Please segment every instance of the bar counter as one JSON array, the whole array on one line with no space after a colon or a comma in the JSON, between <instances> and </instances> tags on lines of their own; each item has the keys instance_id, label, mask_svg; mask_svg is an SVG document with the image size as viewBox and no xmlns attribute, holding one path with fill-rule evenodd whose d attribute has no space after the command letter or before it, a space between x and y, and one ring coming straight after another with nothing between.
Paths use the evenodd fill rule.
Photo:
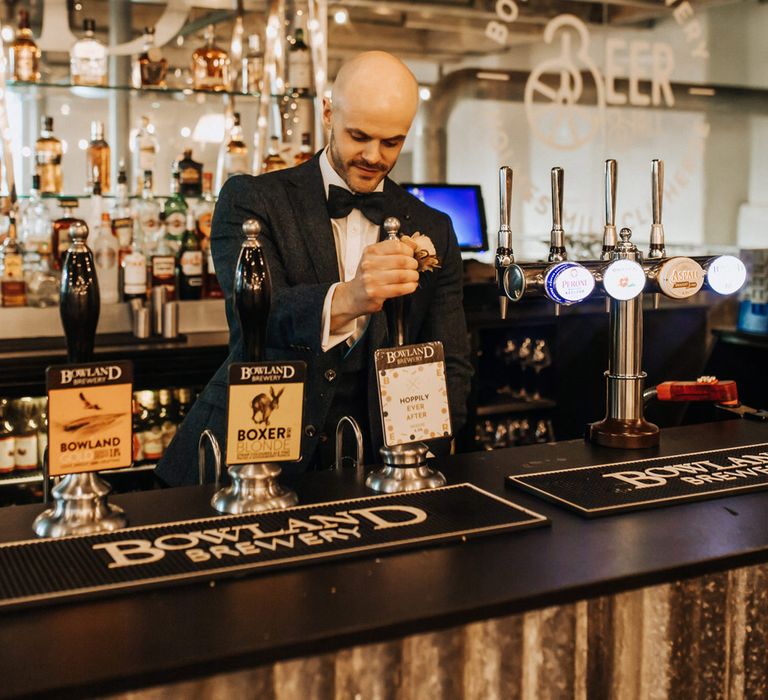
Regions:
<instances>
[{"instance_id":1,"label":"bar counter","mask_svg":"<svg viewBox=\"0 0 768 700\"><path fill-rule=\"evenodd\" d=\"M450 483L469 482L549 517L552 525L508 534L471 538L461 543L322 563L200 584L181 585L0 613L0 696L52 693L57 697L105 695L136 698L199 697L318 698L421 698L718 697L766 697L768 685L768 492L752 493L589 520L504 485L505 475L768 442L768 424L738 420L663 430L660 449L630 452L596 447L580 440L448 457L438 463ZM209 485L115 496L135 525L211 516ZM350 471L343 473L310 473L293 483L303 504L369 494ZM31 524L43 506L22 506L0 510L0 541L32 539Z\"/></svg>"}]
</instances>

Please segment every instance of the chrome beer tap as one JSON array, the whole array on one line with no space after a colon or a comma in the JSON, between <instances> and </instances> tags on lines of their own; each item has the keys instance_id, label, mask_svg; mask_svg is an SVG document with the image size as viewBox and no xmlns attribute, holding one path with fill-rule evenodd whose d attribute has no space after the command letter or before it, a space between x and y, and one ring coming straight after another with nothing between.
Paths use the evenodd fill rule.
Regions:
<instances>
[{"instance_id":1,"label":"chrome beer tap","mask_svg":"<svg viewBox=\"0 0 768 700\"><path fill-rule=\"evenodd\" d=\"M548 260L550 262L561 262L567 260L567 252L565 247L564 234L562 223L564 171L561 167L553 167L551 171L552 225L550 236L550 246Z\"/></svg>"},{"instance_id":2,"label":"chrome beer tap","mask_svg":"<svg viewBox=\"0 0 768 700\"><path fill-rule=\"evenodd\" d=\"M666 257L664 228L662 222L663 192L664 180L664 164L662 160L654 159L652 162L651 183L652 197L652 210L653 222L651 226L649 251L648 256L649 259L654 259Z\"/></svg>"},{"instance_id":3,"label":"chrome beer tap","mask_svg":"<svg viewBox=\"0 0 768 700\"><path fill-rule=\"evenodd\" d=\"M513 170L508 166L502 166L499 171L500 211L500 224L498 234L498 245L495 258L495 269L497 289L499 298L501 319L506 319L507 314L508 298L504 289L504 278L506 270L515 262L512 244L511 215L511 206L513 179Z\"/></svg>"},{"instance_id":4,"label":"chrome beer tap","mask_svg":"<svg viewBox=\"0 0 768 700\"><path fill-rule=\"evenodd\" d=\"M616 196L617 174L617 161L613 159L609 159L605 161L605 223L604 227L601 260L611 260L611 254L617 244L617 234L615 222L616 216Z\"/></svg>"}]
</instances>

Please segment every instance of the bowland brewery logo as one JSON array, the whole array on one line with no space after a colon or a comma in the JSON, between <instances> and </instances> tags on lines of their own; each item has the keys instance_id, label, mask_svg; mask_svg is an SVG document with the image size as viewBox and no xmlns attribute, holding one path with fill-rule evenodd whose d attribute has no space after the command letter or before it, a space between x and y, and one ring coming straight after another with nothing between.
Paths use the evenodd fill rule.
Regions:
<instances>
[{"instance_id":1,"label":"bowland brewery logo","mask_svg":"<svg viewBox=\"0 0 768 700\"><path fill-rule=\"evenodd\" d=\"M276 461L297 461L301 455L301 445L304 387L306 365L302 362L280 363L265 362L261 363L235 363L230 366L227 432L227 464Z\"/></svg>"},{"instance_id":2,"label":"bowland brewery logo","mask_svg":"<svg viewBox=\"0 0 768 700\"><path fill-rule=\"evenodd\" d=\"M51 475L57 475L129 467L132 462L132 366L130 362L106 363L47 368L49 419L49 466Z\"/></svg>"}]
</instances>

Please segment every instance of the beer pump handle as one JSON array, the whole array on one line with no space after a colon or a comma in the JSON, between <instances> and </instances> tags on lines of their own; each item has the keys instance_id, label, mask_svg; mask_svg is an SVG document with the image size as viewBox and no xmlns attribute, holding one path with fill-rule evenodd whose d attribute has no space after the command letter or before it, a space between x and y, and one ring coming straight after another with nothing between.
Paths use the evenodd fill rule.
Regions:
<instances>
[{"instance_id":1,"label":"beer pump handle","mask_svg":"<svg viewBox=\"0 0 768 700\"><path fill-rule=\"evenodd\" d=\"M651 185L652 193L652 210L653 222L651 228L650 239L649 258L663 258L666 254L665 248L664 231L662 219L664 176L664 164L662 160L654 159L652 162Z\"/></svg>"},{"instance_id":2,"label":"beer pump handle","mask_svg":"<svg viewBox=\"0 0 768 700\"><path fill-rule=\"evenodd\" d=\"M385 304L385 311L387 318L389 336L389 340L397 347L407 344L405 324L405 297L399 296L389 299ZM400 235L400 221L394 217L387 217L383 223L383 227L386 234L386 240L399 240Z\"/></svg>"},{"instance_id":3,"label":"beer pump handle","mask_svg":"<svg viewBox=\"0 0 768 700\"><path fill-rule=\"evenodd\" d=\"M498 234L498 243L495 260L495 269L498 298L499 296L501 318L506 320L508 299L504 289L504 273L514 262L514 254L512 244L511 217L511 208L513 177L513 170L508 166L502 166L499 171L500 223Z\"/></svg>"},{"instance_id":4,"label":"beer pump handle","mask_svg":"<svg viewBox=\"0 0 768 700\"><path fill-rule=\"evenodd\" d=\"M605 161L605 221L601 259L608 260L617 243L616 218L616 196L617 174L617 161L613 159L609 159Z\"/></svg>"},{"instance_id":5,"label":"beer pump handle","mask_svg":"<svg viewBox=\"0 0 768 700\"><path fill-rule=\"evenodd\" d=\"M71 242L63 260L60 293L60 315L65 336L69 363L84 363L92 360L96 332L100 311L100 296L94 260L91 252L86 243L88 228L85 222L78 220L69 227Z\"/></svg>"},{"instance_id":6,"label":"beer pump handle","mask_svg":"<svg viewBox=\"0 0 768 700\"><path fill-rule=\"evenodd\" d=\"M564 239L564 232L562 224L564 170L560 167L553 167L551 171L552 216L551 242L549 256L548 258L549 262L560 262L566 260L567 256Z\"/></svg>"},{"instance_id":7,"label":"beer pump handle","mask_svg":"<svg viewBox=\"0 0 768 700\"><path fill-rule=\"evenodd\" d=\"M249 362L264 360L266 331L268 316L270 310L272 286L268 267L263 250L257 239L261 232L261 224L255 219L248 219L242 223L242 229L245 239L241 247L236 267L234 288L235 308L242 334L245 351L245 360Z\"/></svg>"}]
</instances>

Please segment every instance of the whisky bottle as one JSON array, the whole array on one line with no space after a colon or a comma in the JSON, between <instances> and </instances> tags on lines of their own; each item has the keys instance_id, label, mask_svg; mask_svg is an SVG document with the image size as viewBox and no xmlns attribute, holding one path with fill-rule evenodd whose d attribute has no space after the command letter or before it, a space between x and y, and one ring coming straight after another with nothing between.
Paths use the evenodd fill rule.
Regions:
<instances>
[{"instance_id":1,"label":"whisky bottle","mask_svg":"<svg viewBox=\"0 0 768 700\"><path fill-rule=\"evenodd\" d=\"M42 193L60 194L62 190L62 166L61 168L63 150L61 141L53 135L53 117L43 116L41 122L41 133L35 144L35 156L36 172L40 179L40 189Z\"/></svg>"},{"instance_id":2,"label":"whisky bottle","mask_svg":"<svg viewBox=\"0 0 768 700\"><path fill-rule=\"evenodd\" d=\"M21 471L29 471L37 469L39 465L38 458L38 427L35 402L31 397L24 397L13 402L16 416L14 432L14 469Z\"/></svg>"},{"instance_id":3,"label":"whisky bottle","mask_svg":"<svg viewBox=\"0 0 768 700\"><path fill-rule=\"evenodd\" d=\"M200 242L195 230L195 216L189 211L186 220L186 227L177 258L178 288L178 299L183 300L199 300L202 295L203 271L203 256Z\"/></svg>"},{"instance_id":4,"label":"whisky bottle","mask_svg":"<svg viewBox=\"0 0 768 700\"><path fill-rule=\"evenodd\" d=\"M107 47L95 38L95 20L88 18L83 20L84 37L78 40L73 46L71 50L70 68L72 83L77 85L98 86L103 86L107 84Z\"/></svg>"},{"instance_id":5,"label":"whisky bottle","mask_svg":"<svg viewBox=\"0 0 768 700\"><path fill-rule=\"evenodd\" d=\"M78 200L73 198L71 199L62 199L58 202L61 209L61 216L53 221L52 248L54 270L61 270L65 254L70 245L69 229L71 225L83 221L74 216L74 211L78 206Z\"/></svg>"},{"instance_id":6,"label":"whisky bottle","mask_svg":"<svg viewBox=\"0 0 768 700\"><path fill-rule=\"evenodd\" d=\"M23 268L23 251L17 239L15 219L13 212L11 212L8 234L0 247L0 289L1 303L3 307L15 307L26 306L26 285Z\"/></svg>"},{"instance_id":7,"label":"whisky bottle","mask_svg":"<svg viewBox=\"0 0 768 700\"><path fill-rule=\"evenodd\" d=\"M20 226L18 236L26 254L33 253L37 254L43 246L50 248L52 229L52 221L47 206L41 197L40 188L40 176L35 173L32 177L32 184L28 200L20 218Z\"/></svg>"},{"instance_id":8,"label":"whisky bottle","mask_svg":"<svg viewBox=\"0 0 768 700\"><path fill-rule=\"evenodd\" d=\"M312 150L310 133L304 132L301 136L301 146L299 151L294 158L294 165L299 165L307 161L312 159L313 155Z\"/></svg>"},{"instance_id":9,"label":"whisky bottle","mask_svg":"<svg viewBox=\"0 0 768 700\"><path fill-rule=\"evenodd\" d=\"M224 294L218 281L216 274L210 241L203 241L205 263L203 275L203 292L202 296L205 298L223 298Z\"/></svg>"},{"instance_id":10,"label":"whisky bottle","mask_svg":"<svg viewBox=\"0 0 768 700\"><path fill-rule=\"evenodd\" d=\"M241 125L240 114L236 111L234 114L234 122L230 134L230 138L227 144L224 163L224 174L225 179L236 174L241 174L249 172L248 165L248 149L243 136L243 130Z\"/></svg>"},{"instance_id":11,"label":"whisky bottle","mask_svg":"<svg viewBox=\"0 0 768 700\"><path fill-rule=\"evenodd\" d=\"M160 234L160 206L153 194L153 180L151 171L145 171L140 199L136 203L136 214L139 226L140 241L147 252L151 252L156 245Z\"/></svg>"},{"instance_id":12,"label":"whisky bottle","mask_svg":"<svg viewBox=\"0 0 768 700\"><path fill-rule=\"evenodd\" d=\"M101 298L101 302L105 304L118 303L118 243L112 232L110 216L106 211L102 215L102 220L93 244L93 253Z\"/></svg>"},{"instance_id":13,"label":"whisky bottle","mask_svg":"<svg viewBox=\"0 0 768 700\"><path fill-rule=\"evenodd\" d=\"M242 92L247 93L258 93L262 91L263 83L264 57L260 45L260 39L259 35L253 34L248 36L248 50L245 57L242 59L241 88Z\"/></svg>"},{"instance_id":14,"label":"whisky bottle","mask_svg":"<svg viewBox=\"0 0 768 700\"><path fill-rule=\"evenodd\" d=\"M183 158L177 162L177 167L179 178L180 192L185 197L200 197L202 193L202 179L203 165L192 158L192 149L186 149L183 153Z\"/></svg>"},{"instance_id":15,"label":"whisky bottle","mask_svg":"<svg viewBox=\"0 0 768 700\"><path fill-rule=\"evenodd\" d=\"M122 270L122 297L123 301L129 301L132 299L147 299L147 260L136 237L133 238L130 251L123 258L121 266Z\"/></svg>"},{"instance_id":16,"label":"whisky bottle","mask_svg":"<svg viewBox=\"0 0 768 700\"><path fill-rule=\"evenodd\" d=\"M128 194L127 176L124 162L120 160L115 200L110 209L110 216L112 233L117 242L120 253L120 259L127 253L131 246L133 231L133 223Z\"/></svg>"},{"instance_id":17,"label":"whisky bottle","mask_svg":"<svg viewBox=\"0 0 768 700\"><path fill-rule=\"evenodd\" d=\"M138 393L141 412L140 417L141 435L140 439L142 444L144 459L154 461L158 460L162 457L163 451L162 428L158 419L157 398L154 391L143 391Z\"/></svg>"},{"instance_id":18,"label":"whisky bottle","mask_svg":"<svg viewBox=\"0 0 768 700\"><path fill-rule=\"evenodd\" d=\"M165 78L168 66L168 61L164 58L160 49L155 45L155 31L154 27L144 27L143 48L137 59L138 73L138 81L133 81L136 87L152 86L157 87L165 87Z\"/></svg>"},{"instance_id":19,"label":"whisky bottle","mask_svg":"<svg viewBox=\"0 0 768 700\"><path fill-rule=\"evenodd\" d=\"M212 218L215 205L215 200L212 189L213 183L213 174L209 172L203 172L203 190L202 197L195 206L196 226L201 239L201 243L205 246L207 241L210 239Z\"/></svg>"},{"instance_id":20,"label":"whisky bottle","mask_svg":"<svg viewBox=\"0 0 768 700\"><path fill-rule=\"evenodd\" d=\"M9 55L10 67L10 75L13 80L20 81L38 82L40 80L39 63L41 53L33 38L29 22L29 14L27 10L21 9L19 13L19 22L17 34L10 46Z\"/></svg>"},{"instance_id":21,"label":"whisky bottle","mask_svg":"<svg viewBox=\"0 0 768 700\"><path fill-rule=\"evenodd\" d=\"M173 392L169 389L160 389L158 392L158 400L159 404L158 413L158 422L161 428L163 449L165 451L175 435L177 430L178 419L174 404Z\"/></svg>"},{"instance_id":22,"label":"whisky bottle","mask_svg":"<svg viewBox=\"0 0 768 700\"><path fill-rule=\"evenodd\" d=\"M200 90L226 91L230 87L230 61L227 52L213 44L215 40L214 25L209 25L205 32L205 45L193 51L191 66L194 88Z\"/></svg>"},{"instance_id":23,"label":"whisky bottle","mask_svg":"<svg viewBox=\"0 0 768 700\"><path fill-rule=\"evenodd\" d=\"M154 171L159 145L154 133L155 129L147 116L142 116L138 126L131 131L129 138L129 146L132 156L133 173L137 183L136 190L140 192L142 188L142 174L146 171Z\"/></svg>"},{"instance_id":24,"label":"whisky bottle","mask_svg":"<svg viewBox=\"0 0 768 700\"><path fill-rule=\"evenodd\" d=\"M304 40L304 30L298 27L295 31L295 39L288 52L288 83L291 92L302 94L311 93L313 81L310 50Z\"/></svg>"},{"instance_id":25,"label":"whisky bottle","mask_svg":"<svg viewBox=\"0 0 768 700\"><path fill-rule=\"evenodd\" d=\"M11 419L10 403L4 398L0 400L0 474L7 474L13 472L15 465L14 451L15 443L14 428Z\"/></svg>"},{"instance_id":26,"label":"whisky bottle","mask_svg":"<svg viewBox=\"0 0 768 700\"><path fill-rule=\"evenodd\" d=\"M262 172L266 173L284 169L288 167L288 163L284 160L280 154L280 144L277 136L272 136L270 140L270 145L266 156L263 163Z\"/></svg>"},{"instance_id":27,"label":"whisky bottle","mask_svg":"<svg viewBox=\"0 0 768 700\"><path fill-rule=\"evenodd\" d=\"M28 265L26 271L27 304L31 307L45 308L58 306L61 280L61 275L54 269L53 258L49 240L39 246L36 256L36 260Z\"/></svg>"},{"instance_id":28,"label":"whisky bottle","mask_svg":"<svg viewBox=\"0 0 768 700\"><path fill-rule=\"evenodd\" d=\"M174 172L171 181L171 194L165 201L163 211L163 215L166 231L165 237L169 243L172 252L176 253L179 249L185 231L188 206L184 197L180 191L179 176L179 172Z\"/></svg>"},{"instance_id":29,"label":"whisky bottle","mask_svg":"<svg viewBox=\"0 0 768 700\"><path fill-rule=\"evenodd\" d=\"M97 180L101 185L101 190L104 194L110 190L110 148L104 137L104 124L100 121L91 121L91 139L86 150L86 187L88 192L92 192L94 184Z\"/></svg>"},{"instance_id":30,"label":"whisky bottle","mask_svg":"<svg viewBox=\"0 0 768 700\"><path fill-rule=\"evenodd\" d=\"M163 234L159 239L158 244L150 259L150 284L151 288L162 286L166 287L168 301L176 300L176 277L175 273L176 261L175 255L169 246L165 235L165 228L164 223L161 223L161 230Z\"/></svg>"}]
</instances>

